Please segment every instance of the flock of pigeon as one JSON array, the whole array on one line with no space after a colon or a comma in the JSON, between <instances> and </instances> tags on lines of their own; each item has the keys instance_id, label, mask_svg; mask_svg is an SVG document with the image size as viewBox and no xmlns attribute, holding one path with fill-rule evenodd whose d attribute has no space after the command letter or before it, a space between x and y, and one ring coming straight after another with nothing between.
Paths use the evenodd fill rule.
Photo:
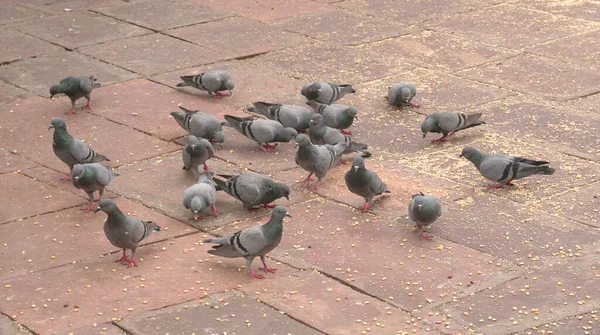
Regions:
<instances>
[{"instance_id":1,"label":"flock of pigeon","mask_svg":"<svg viewBox=\"0 0 600 335\"><path fill-rule=\"evenodd\" d=\"M267 223L239 231L230 236L204 240L215 245L208 253L228 258L245 257L249 274L256 278L265 278L252 270L252 261L259 255L264 266L263 272L275 272L265 263L265 256L281 242L283 228L283 217L292 217L285 207L270 204L283 196L289 199L290 189L287 184L274 182L269 176L255 173L244 173L237 175L214 174L205 163L214 156L213 142L222 146L225 139L222 127L231 127L246 137L258 143L265 153L273 151L279 142L296 141L298 149L295 156L296 163L309 173L303 183L311 189L316 190L329 170L340 164L345 164L341 155L357 153L345 175L345 183L351 192L364 198L363 211L372 209L374 196L390 192L377 173L365 167L364 158L371 156L367 145L353 141L349 129L359 113L355 107L334 103L347 94L356 93L352 85L342 85L323 82L309 82L300 91L313 111L303 106L256 102L246 110L255 116L243 117L225 115L225 121L219 120L212 115L180 106L181 111L171 113L176 122L189 133L188 142L182 150L183 170L193 170L199 176L197 183L183 191L183 206L191 211L197 220L203 212L208 211L216 216L220 213L215 206L218 191L222 191L239 200L247 210L253 211L260 207L273 208L271 218ZM105 156L97 153L80 140L70 136L63 118L52 118L49 129L54 128L53 149L56 156L68 166L70 171L65 180L70 180L75 187L86 192L91 202L86 210L103 211L107 214L104 226L105 235L113 245L123 250L123 256L116 261L137 265L134 258L139 242L160 228L156 223L125 215L111 199L102 199L105 188L116 175L109 166L98 164L109 159ZM472 147L463 147L460 156L470 160L485 178L497 183L486 187L495 188L511 185L512 181L536 174L551 175L556 171L545 162L498 154L485 154ZM429 132L444 135L432 142L446 141L458 131L484 124L481 113L469 114L443 111L429 114L420 126L424 137ZM216 100L230 95L235 86L228 72L217 70L191 76L183 76L177 87L189 86L205 91ZM424 230L442 214L440 199L420 193L413 195L408 207L409 215L423 239L432 239ZM68 114L74 114L76 101L84 96L88 103L82 108L90 108L91 90L101 85L92 77L78 77L70 76L50 88L51 98L58 94L65 94L71 99L72 107ZM389 88L388 103L398 108L419 106L411 102L417 92L414 84L401 82ZM94 191L100 194L98 206L94 209ZM316 184L310 185L313 173L317 178ZM126 249L131 249L131 260L126 255Z\"/></svg>"}]
</instances>

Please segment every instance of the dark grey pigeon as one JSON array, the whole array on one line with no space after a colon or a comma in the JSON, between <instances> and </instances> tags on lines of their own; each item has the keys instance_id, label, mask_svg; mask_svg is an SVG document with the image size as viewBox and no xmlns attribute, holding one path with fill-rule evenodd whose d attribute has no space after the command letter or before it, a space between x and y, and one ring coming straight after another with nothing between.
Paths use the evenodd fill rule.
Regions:
<instances>
[{"instance_id":1,"label":"dark grey pigeon","mask_svg":"<svg viewBox=\"0 0 600 335\"><path fill-rule=\"evenodd\" d=\"M311 144L309 137L303 134L299 134L296 139L299 148L295 156L295 162L305 170L309 172L309 174L302 184L306 184L310 189L316 190L321 182L322 178L326 176L327 172L336 166L337 162L339 162L344 151L348 149L349 143L341 142L335 145L315 145ZM317 182L314 186L310 186L311 177L314 173L318 178Z\"/></svg>"},{"instance_id":2,"label":"dark grey pigeon","mask_svg":"<svg viewBox=\"0 0 600 335\"><path fill-rule=\"evenodd\" d=\"M430 240L432 237L424 232L424 228L437 220L437 218L441 216L442 210L441 201L433 196L425 195L421 192L412 196L412 199L408 207L409 216L416 225L418 229L417 231L421 232L421 240L424 239Z\"/></svg>"},{"instance_id":3,"label":"dark grey pigeon","mask_svg":"<svg viewBox=\"0 0 600 335\"><path fill-rule=\"evenodd\" d=\"M64 114L75 114L75 102L84 96L87 100L87 104L81 109L91 109L90 103L91 97L91 93L94 88L101 86L101 84L96 82L96 79L92 76L88 77L82 76L70 76L61 80L59 84L54 85L50 88L51 100L55 95L64 94L71 98L72 108Z\"/></svg>"},{"instance_id":4,"label":"dark grey pigeon","mask_svg":"<svg viewBox=\"0 0 600 335\"><path fill-rule=\"evenodd\" d=\"M276 206L273 211L270 220L266 223L261 225L257 225L237 232L230 236L208 239L204 240L203 243L209 243L218 244L207 252L213 255L229 258L234 258L243 257L246 261L246 267L250 276L260 279L265 277L255 273L252 268L252 264L255 257L259 256L264 266L265 267L259 269L265 272L274 273L276 269L270 268L266 265L265 256L279 245L282 238L283 228L283 217L292 217L284 206Z\"/></svg>"},{"instance_id":5,"label":"dark grey pigeon","mask_svg":"<svg viewBox=\"0 0 600 335\"><path fill-rule=\"evenodd\" d=\"M407 83L401 82L396 84L389 88L388 95L387 99L389 104L396 107L396 109L407 106L418 108L420 106L410 101L415 97L416 93L416 87L411 83Z\"/></svg>"},{"instance_id":6,"label":"dark grey pigeon","mask_svg":"<svg viewBox=\"0 0 600 335\"><path fill-rule=\"evenodd\" d=\"M229 72L221 70L215 70L202 73L198 75L184 76L180 77L183 81L182 83L178 83L175 87L180 87L191 86L203 91L207 91L209 95L216 99L229 95L221 94L220 91L228 91L230 96L232 95L232 91L235 86L231 78L231 74Z\"/></svg>"},{"instance_id":7,"label":"dark grey pigeon","mask_svg":"<svg viewBox=\"0 0 600 335\"><path fill-rule=\"evenodd\" d=\"M208 171L208 167L206 161L213 157L214 157L214 150L212 146L208 140L204 139L199 140L193 135L188 135L188 142L185 146L182 151L182 156L184 164L183 169L188 171L191 169L195 171L198 175L200 174L199 167L202 164L204 168L204 171Z\"/></svg>"},{"instance_id":8,"label":"dark grey pigeon","mask_svg":"<svg viewBox=\"0 0 600 335\"><path fill-rule=\"evenodd\" d=\"M339 129L343 134L350 135L350 131L344 130L350 127L355 119L358 120L356 107L339 104L325 105L312 100L310 100L306 103L313 108L315 112L322 115L324 120L325 125L332 128Z\"/></svg>"},{"instance_id":9,"label":"dark grey pigeon","mask_svg":"<svg viewBox=\"0 0 600 335\"><path fill-rule=\"evenodd\" d=\"M109 184L113 177L117 175L112 172L112 168L109 166L105 166L98 163L87 163L85 164L75 164L71 172L71 183L78 189L83 189L89 197L90 205L84 209L87 210L93 210L94 197L93 192L98 191L99 193L99 201L102 200L105 187Z\"/></svg>"},{"instance_id":10,"label":"dark grey pigeon","mask_svg":"<svg viewBox=\"0 0 600 335\"><path fill-rule=\"evenodd\" d=\"M277 104L262 102L255 102L252 107L248 107L247 111L253 114L265 116L269 119L280 122L285 127L294 128L299 132L303 132L308 128L312 112L307 108L302 106Z\"/></svg>"},{"instance_id":11,"label":"dark grey pigeon","mask_svg":"<svg viewBox=\"0 0 600 335\"><path fill-rule=\"evenodd\" d=\"M363 158L357 155L353 160L350 170L346 172L344 177L347 187L351 192L365 198L365 203L361 208L361 210L366 211L372 208L373 204L373 200L375 196L385 193L390 193L386 186L379 177L376 172L366 169Z\"/></svg>"},{"instance_id":12,"label":"dark grey pigeon","mask_svg":"<svg viewBox=\"0 0 600 335\"><path fill-rule=\"evenodd\" d=\"M201 216L200 213L210 208L214 217L221 213L215 208L216 198L216 189L213 180L213 173L208 171L201 172L197 183L183 191L183 206L187 209L191 210L194 215L194 220L198 220Z\"/></svg>"},{"instance_id":13,"label":"dark grey pigeon","mask_svg":"<svg viewBox=\"0 0 600 335\"><path fill-rule=\"evenodd\" d=\"M104 231L107 238L114 246L123 249L123 256L115 262L128 262L128 266L137 266L134 257L137 248L140 242L147 237L154 231L159 231L162 229L157 224L151 221L143 221L135 217L125 215L111 199L102 199L94 212L103 211L107 214L107 218L104 222ZM131 259L126 258L126 251L129 248L132 252Z\"/></svg>"},{"instance_id":14,"label":"dark grey pigeon","mask_svg":"<svg viewBox=\"0 0 600 335\"><path fill-rule=\"evenodd\" d=\"M73 137L68 133L65 121L61 118L56 117L52 119L48 130L54 129L53 140L53 150L56 156L68 166L71 172L75 164L94 163L110 160L105 156L97 153L80 140ZM68 173L66 178L62 178L61 180L70 180L71 178L70 173Z\"/></svg>"},{"instance_id":15,"label":"dark grey pigeon","mask_svg":"<svg viewBox=\"0 0 600 335\"><path fill-rule=\"evenodd\" d=\"M337 130L325 125L322 114L312 114L311 120L308 133L310 139L313 144L322 145L328 144L333 145L344 142L349 144L349 147L343 153L347 154L355 152L361 152L364 157L370 157L371 153L367 151L368 145L353 141L350 137L341 133ZM342 159L340 163L344 163Z\"/></svg>"},{"instance_id":16,"label":"dark grey pigeon","mask_svg":"<svg viewBox=\"0 0 600 335\"><path fill-rule=\"evenodd\" d=\"M301 90L301 94L306 97L307 100L314 100L321 103L328 104L328 105L340 99L347 94L356 92L352 85L346 84L336 84L324 82L310 82L305 84Z\"/></svg>"},{"instance_id":17,"label":"dark grey pigeon","mask_svg":"<svg viewBox=\"0 0 600 335\"><path fill-rule=\"evenodd\" d=\"M499 183L496 185L487 185L487 188L500 188L506 185L513 185L512 181L524 178L535 174L550 175L554 174L555 169L545 165L550 163L546 161L539 161L500 154L485 154L472 147L468 146L463 148L460 157L464 157L471 161L485 178L491 181Z\"/></svg>"},{"instance_id":18,"label":"dark grey pigeon","mask_svg":"<svg viewBox=\"0 0 600 335\"><path fill-rule=\"evenodd\" d=\"M174 112L170 113L174 118L178 124L190 134L200 138L206 139L212 142L221 144L225 141L225 137L222 131L222 126L228 124L219 120L215 117L209 114L203 113L197 110L189 110L180 105L179 108L184 112Z\"/></svg>"},{"instance_id":19,"label":"dark grey pigeon","mask_svg":"<svg viewBox=\"0 0 600 335\"><path fill-rule=\"evenodd\" d=\"M454 135L457 131L481 125L486 123L484 120L479 120L482 115L482 113L467 114L455 112L441 111L439 112L435 112L427 116L421 125L421 130L423 134L423 138L425 138L428 132L437 133L443 133L442 137L432 141L433 142L441 142Z\"/></svg>"},{"instance_id":20,"label":"dark grey pigeon","mask_svg":"<svg viewBox=\"0 0 600 335\"><path fill-rule=\"evenodd\" d=\"M261 145L261 149L265 152L271 152L275 148L277 144L268 144L272 142L288 142L296 137L298 133L294 128L286 128L279 122L272 120L255 119L252 117L237 117L229 115L224 115L225 119L229 125L236 129L238 132Z\"/></svg>"},{"instance_id":21,"label":"dark grey pigeon","mask_svg":"<svg viewBox=\"0 0 600 335\"><path fill-rule=\"evenodd\" d=\"M241 201L244 207L252 212L256 206L261 206L267 208L275 208L270 203L282 197L284 197L289 200L290 190L289 186L283 183L278 183L274 181L268 176L255 173L244 173L237 175L229 175L219 174L218 176L225 178L225 181L215 178L214 181L218 186L218 190L222 190L228 194Z\"/></svg>"}]
</instances>

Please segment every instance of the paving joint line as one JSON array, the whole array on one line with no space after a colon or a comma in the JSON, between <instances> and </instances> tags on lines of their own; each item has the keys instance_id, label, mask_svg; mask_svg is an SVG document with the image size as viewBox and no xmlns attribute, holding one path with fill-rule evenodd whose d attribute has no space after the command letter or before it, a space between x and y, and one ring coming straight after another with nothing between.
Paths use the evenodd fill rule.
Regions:
<instances>
[{"instance_id":1,"label":"paving joint line","mask_svg":"<svg viewBox=\"0 0 600 335\"><path fill-rule=\"evenodd\" d=\"M26 331L33 335L39 335L39 333L35 332L25 325L19 322L11 316L3 312L0 312L0 315L2 315L9 319L9 320L15 324L16 324L17 328L21 327L22 328Z\"/></svg>"}]
</instances>

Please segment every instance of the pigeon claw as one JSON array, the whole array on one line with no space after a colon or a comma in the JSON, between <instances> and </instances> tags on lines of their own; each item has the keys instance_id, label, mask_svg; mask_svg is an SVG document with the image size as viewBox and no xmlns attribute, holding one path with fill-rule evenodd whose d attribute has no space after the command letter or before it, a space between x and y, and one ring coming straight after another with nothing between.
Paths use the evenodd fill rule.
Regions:
<instances>
[{"instance_id":1,"label":"pigeon claw","mask_svg":"<svg viewBox=\"0 0 600 335\"><path fill-rule=\"evenodd\" d=\"M90 211L91 211L95 209L94 204L94 202L90 202L88 206L81 209L81 210Z\"/></svg>"},{"instance_id":2,"label":"pigeon claw","mask_svg":"<svg viewBox=\"0 0 600 335\"><path fill-rule=\"evenodd\" d=\"M258 279L264 279L264 276L259 274L256 274L251 268L248 273L249 273L250 276L255 278Z\"/></svg>"},{"instance_id":3,"label":"pigeon claw","mask_svg":"<svg viewBox=\"0 0 600 335\"><path fill-rule=\"evenodd\" d=\"M269 267L265 265L264 267L260 268L259 269L267 273L274 273L276 272L276 268L269 268Z\"/></svg>"},{"instance_id":4,"label":"pigeon claw","mask_svg":"<svg viewBox=\"0 0 600 335\"><path fill-rule=\"evenodd\" d=\"M338 166L341 165L345 165L348 163L342 159L340 159L337 164Z\"/></svg>"},{"instance_id":5,"label":"pigeon claw","mask_svg":"<svg viewBox=\"0 0 600 335\"><path fill-rule=\"evenodd\" d=\"M271 204L264 204L260 205L263 206L265 208L269 208L271 209L276 207L275 205Z\"/></svg>"},{"instance_id":6,"label":"pigeon claw","mask_svg":"<svg viewBox=\"0 0 600 335\"><path fill-rule=\"evenodd\" d=\"M75 109L74 107L72 108L67 112L64 113L68 115L73 115L77 113L75 113Z\"/></svg>"},{"instance_id":7,"label":"pigeon claw","mask_svg":"<svg viewBox=\"0 0 600 335\"><path fill-rule=\"evenodd\" d=\"M67 174L66 177L63 177L59 179L62 181L69 181L71 180L70 175L71 174Z\"/></svg>"},{"instance_id":8,"label":"pigeon claw","mask_svg":"<svg viewBox=\"0 0 600 335\"><path fill-rule=\"evenodd\" d=\"M359 208L364 212L365 212L370 209L371 209L370 204L367 202L366 202Z\"/></svg>"},{"instance_id":9,"label":"pigeon claw","mask_svg":"<svg viewBox=\"0 0 600 335\"><path fill-rule=\"evenodd\" d=\"M89 109L91 110L90 102L89 99L86 105L82 107L82 111L84 109Z\"/></svg>"},{"instance_id":10,"label":"pigeon claw","mask_svg":"<svg viewBox=\"0 0 600 335\"><path fill-rule=\"evenodd\" d=\"M318 187L320 183L317 181L318 182L314 185L307 187L311 190L316 191L318 190Z\"/></svg>"},{"instance_id":11,"label":"pigeon claw","mask_svg":"<svg viewBox=\"0 0 600 335\"><path fill-rule=\"evenodd\" d=\"M135 266L137 267L137 264L133 258L132 256L132 258L128 264L128 267Z\"/></svg>"},{"instance_id":12,"label":"pigeon claw","mask_svg":"<svg viewBox=\"0 0 600 335\"><path fill-rule=\"evenodd\" d=\"M431 240L432 238L432 236L425 233L423 229L421 232L421 238L419 239L424 240L422 239Z\"/></svg>"},{"instance_id":13,"label":"pigeon claw","mask_svg":"<svg viewBox=\"0 0 600 335\"><path fill-rule=\"evenodd\" d=\"M115 261L116 262L128 262L130 261L128 257L126 256L126 252L127 251L123 250L123 254L121 258Z\"/></svg>"},{"instance_id":14,"label":"pigeon claw","mask_svg":"<svg viewBox=\"0 0 600 335\"><path fill-rule=\"evenodd\" d=\"M209 171L209 169L206 163L203 163L204 167L204 169L203 167L204 171Z\"/></svg>"},{"instance_id":15,"label":"pigeon claw","mask_svg":"<svg viewBox=\"0 0 600 335\"><path fill-rule=\"evenodd\" d=\"M486 185L485 188L488 189L496 189L503 188L503 185L499 184L495 185Z\"/></svg>"},{"instance_id":16,"label":"pigeon claw","mask_svg":"<svg viewBox=\"0 0 600 335\"><path fill-rule=\"evenodd\" d=\"M225 97L229 96L229 94L225 94L218 92L214 92L214 95L218 97Z\"/></svg>"},{"instance_id":17,"label":"pigeon claw","mask_svg":"<svg viewBox=\"0 0 600 335\"><path fill-rule=\"evenodd\" d=\"M410 106L414 108L419 108L420 106L420 104L410 103L409 104Z\"/></svg>"},{"instance_id":18,"label":"pigeon claw","mask_svg":"<svg viewBox=\"0 0 600 335\"><path fill-rule=\"evenodd\" d=\"M211 209L214 215L217 216L220 214L222 214L222 212L221 212L213 205L211 205Z\"/></svg>"},{"instance_id":19,"label":"pigeon claw","mask_svg":"<svg viewBox=\"0 0 600 335\"><path fill-rule=\"evenodd\" d=\"M340 132L345 135L351 135L353 134L349 131L344 129L340 129Z\"/></svg>"}]
</instances>

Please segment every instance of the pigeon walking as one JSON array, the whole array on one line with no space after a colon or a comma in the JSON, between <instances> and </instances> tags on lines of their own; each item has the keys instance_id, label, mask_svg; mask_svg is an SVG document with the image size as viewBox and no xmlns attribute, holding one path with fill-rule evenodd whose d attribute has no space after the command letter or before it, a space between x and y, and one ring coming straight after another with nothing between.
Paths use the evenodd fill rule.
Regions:
<instances>
[{"instance_id":1,"label":"pigeon walking","mask_svg":"<svg viewBox=\"0 0 600 335\"><path fill-rule=\"evenodd\" d=\"M415 97L416 93L416 87L411 83L407 83L401 82L396 84L389 88L388 95L387 99L388 99L389 104L396 107L396 110L400 108L405 106L409 106L417 108L420 107L419 105L411 102L411 100Z\"/></svg>"},{"instance_id":2,"label":"pigeon walking","mask_svg":"<svg viewBox=\"0 0 600 335\"><path fill-rule=\"evenodd\" d=\"M340 99L347 94L356 92L352 85L346 84L335 84L324 82L310 82L305 84L301 90L301 94L306 97L307 100L314 100L321 103L326 104L331 104L336 101Z\"/></svg>"},{"instance_id":3,"label":"pigeon walking","mask_svg":"<svg viewBox=\"0 0 600 335\"><path fill-rule=\"evenodd\" d=\"M435 112L427 116L421 125L421 130L423 134L423 138L425 138L428 132L437 133L442 133L444 136L432 141L435 143L444 141L450 137L454 136L457 131L485 124L487 123L483 120L479 120L483 113L468 114L453 112L442 111L440 112Z\"/></svg>"},{"instance_id":4,"label":"pigeon walking","mask_svg":"<svg viewBox=\"0 0 600 335\"><path fill-rule=\"evenodd\" d=\"M417 231L421 232L421 240L424 239L430 240L431 236L425 233L424 228L436 221L438 217L440 217L442 213L441 201L433 196L425 195L421 192L412 196L412 199L408 207L409 215L411 219L417 226Z\"/></svg>"},{"instance_id":5,"label":"pigeon walking","mask_svg":"<svg viewBox=\"0 0 600 335\"><path fill-rule=\"evenodd\" d=\"M87 100L87 104L81 109L91 109L90 103L92 90L97 87L101 86L101 84L96 82L96 79L92 76L88 77L82 76L70 76L61 80L59 84L54 85L50 88L51 100L55 95L62 94L67 95L71 100L72 104L72 108L64 114L75 114L75 102L84 96Z\"/></svg>"},{"instance_id":6,"label":"pigeon walking","mask_svg":"<svg viewBox=\"0 0 600 335\"><path fill-rule=\"evenodd\" d=\"M177 84L176 87L180 87L191 86L203 91L207 91L210 96L216 99L227 96L219 91L229 91L229 95L230 97L235 86L232 80L231 75L229 72L221 70L215 70L202 73L198 75L184 76L179 77L184 81Z\"/></svg>"},{"instance_id":7,"label":"pigeon walking","mask_svg":"<svg viewBox=\"0 0 600 335\"><path fill-rule=\"evenodd\" d=\"M277 104L262 102L255 102L252 107L248 107L247 111L254 114L266 116L269 119L277 121L287 128L294 128L299 132L303 132L308 128L312 112L307 108L302 106Z\"/></svg>"},{"instance_id":8,"label":"pigeon walking","mask_svg":"<svg viewBox=\"0 0 600 335\"><path fill-rule=\"evenodd\" d=\"M184 112L172 112L170 114L180 126L190 134L200 138L206 139L212 142L221 144L225 141L225 137L222 131L222 126L227 124L226 122L222 122L213 116L196 110L190 110L180 106L178 107Z\"/></svg>"},{"instance_id":9,"label":"pigeon walking","mask_svg":"<svg viewBox=\"0 0 600 335\"><path fill-rule=\"evenodd\" d=\"M251 211L255 210L254 206L261 206L267 208L275 208L270 203L282 197L284 197L289 200L290 190L289 186L283 183L278 183L274 181L268 176L255 173L244 173L237 175L227 175L219 174L219 176L227 179L225 181L214 177L214 181L217 185L219 190L223 190L226 193L241 201L244 207Z\"/></svg>"},{"instance_id":10,"label":"pigeon walking","mask_svg":"<svg viewBox=\"0 0 600 335\"><path fill-rule=\"evenodd\" d=\"M216 199L216 189L213 180L213 173L208 171L203 171L200 175L197 183L183 191L183 205L186 209L190 209L194 215L194 220L201 218L200 213L209 208L210 208L214 216L218 216L221 212L215 207Z\"/></svg>"},{"instance_id":11,"label":"pigeon walking","mask_svg":"<svg viewBox=\"0 0 600 335\"><path fill-rule=\"evenodd\" d=\"M371 153L367 151L368 145L353 141L350 137L341 133L337 130L325 125L322 114L312 114L311 120L308 133L310 139L313 144L322 145L328 144L333 145L344 142L349 144L349 147L343 153L347 154L355 152L361 152L364 157L370 157ZM337 164L345 164L344 160L340 160Z\"/></svg>"},{"instance_id":12,"label":"pigeon walking","mask_svg":"<svg viewBox=\"0 0 600 335\"><path fill-rule=\"evenodd\" d=\"M311 144L309 137L303 134L299 134L296 139L299 148L295 156L295 162L310 174L307 177L302 183L307 185L310 189L316 190L321 182L322 178L326 176L327 172L336 166L345 150L349 147L349 143L343 142L333 145L315 145ZM317 182L314 186L310 186L311 177L314 173L318 178Z\"/></svg>"},{"instance_id":13,"label":"pigeon walking","mask_svg":"<svg viewBox=\"0 0 600 335\"><path fill-rule=\"evenodd\" d=\"M105 188L116 174L113 173L111 167L102 165L98 163L88 163L84 164L75 164L71 172L71 183L78 189L83 189L89 197L90 204L83 210L93 210L94 197L93 193L98 190L99 194L99 201L102 200Z\"/></svg>"},{"instance_id":14,"label":"pigeon walking","mask_svg":"<svg viewBox=\"0 0 600 335\"><path fill-rule=\"evenodd\" d=\"M56 117L52 119L48 130L54 129L53 140L53 150L56 156L68 166L71 173L75 164L94 163L110 160L105 156L97 153L80 140L73 137L68 133L65 121L61 118ZM70 180L71 176L69 172L66 178L62 178L61 180Z\"/></svg>"},{"instance_id":15,"label":"pigeon walking","mask_svg":"<svg viewBox=\"0 0 600 335\"><path fill-rule=\"evenodd\" d=\"M276 269L268 267L265 260L265 256L279 245L282 238L283 228L283 217L292 217L284 206L276 206L273 211L270 220L266 223L261 225L257 225L237 232L230 236L218 238L207 239L202 242L216 244L208 253L214 255L229 258L233 258L242 257L246 259L246 267L250 276L259 279L264 279L264 276L255 273L252 268L252 264L255 257L259 256L264 266L265 267L259 269L265 272L274 273Z\"/></svg>"},{"instance_id":16,"label":"pigeon walking","mask_svg":"<svg viewBox=\"0 0 600 335\"><path fill-rule=\"evenodd\" d=\"M324 124L332 128L339 129L344 134L351 135L350 131L344 130L351 126L356 118L358 120L356 107L339 104L334 104L330 105L322 104L312 100L310 100L306 103L314 109L316 113L323 115Z\"/></svg>"},{"instance_id":17,"label":"pigeon walking","mask_svg":"<svg viewBox=\"0 0 600 335\"><path fill-rule=\"evenodd\" d=\"M487 185L487 188L500 188L506 185L513 185L512 181L527 177L535 174L550 175L554 174L555 169L548 166L549 162L545 161L539 161L518 157L514 157L502 154L485 154L472 147L468 146L464 147L459 157L464 157L471 161L485 178L491 181L499 183L496 185Z\"/></svg>"},{"instance_id":18,"label":"pigeon walking","mask_svg":"<svg viewBox=\"0 0 600 335\"><path fill-rule=\"evenodd\" d=\"M136 250L140 242L147 237L154 231L159 231L162 229L157 224L151 221L143 221L135 217L125 215L111 199L103 199L94 212L95 213L101 210L107 214L107 218L104 222L104 231L107 238L114 246L123 249L122 257L115 262L128 262L128 266L137 266L134 258ZM126 252L127 248L131 250L131 259L127 259Z\"/></svg>"},{"instance_id":19,"label":"pigeon walking","mask_svg":"<svg viewBox=\"0 0 600 335\"><path fill-rule=\"evenodd\" d=\"M376 172L366 169L363 158L357 155L353 160L350 170L346 172L344 177L347 187L351 192L365 198L365 203L361 208L361 210L366 211L372 208L373 204L373 200L376 195L380 195L384 193L390 193L386 186L379 177Z\"/></svg>"},{"instance_id":20,"label":"pigeon walking","mask_svg":"<svg viewBox=\"0 0 600 335\"><path fill-rule=\"evenodd\" d=\"M268 144L271 142L288 142L296 137L298 133L294 128L286 128L279 122L272 120L255 119L252 117L237 117L229 115L224 115L225 119L229 125L236 129L238 132L261 145L261 149L265 152L271 152L275 148L277 144Z\"/></svg>"},{"instance_id":21,"label":"pigeon walking","mask_svg":"<svg viewBox=\"0 0 600 335\"><path fill-rule=\"evenodd\" d=\"M208 140L204 139L199 140L193 135L188 135L188 142L185 146L182 151L182 156L184 164L183 169L189 171L190 169L194 170L198 174L200 174L199 167L202 164L204 168L204 171L208 171L208 167L206 161L213 157L214 157L214 150L212 146Z\"/></svg>"}]
</instances>

